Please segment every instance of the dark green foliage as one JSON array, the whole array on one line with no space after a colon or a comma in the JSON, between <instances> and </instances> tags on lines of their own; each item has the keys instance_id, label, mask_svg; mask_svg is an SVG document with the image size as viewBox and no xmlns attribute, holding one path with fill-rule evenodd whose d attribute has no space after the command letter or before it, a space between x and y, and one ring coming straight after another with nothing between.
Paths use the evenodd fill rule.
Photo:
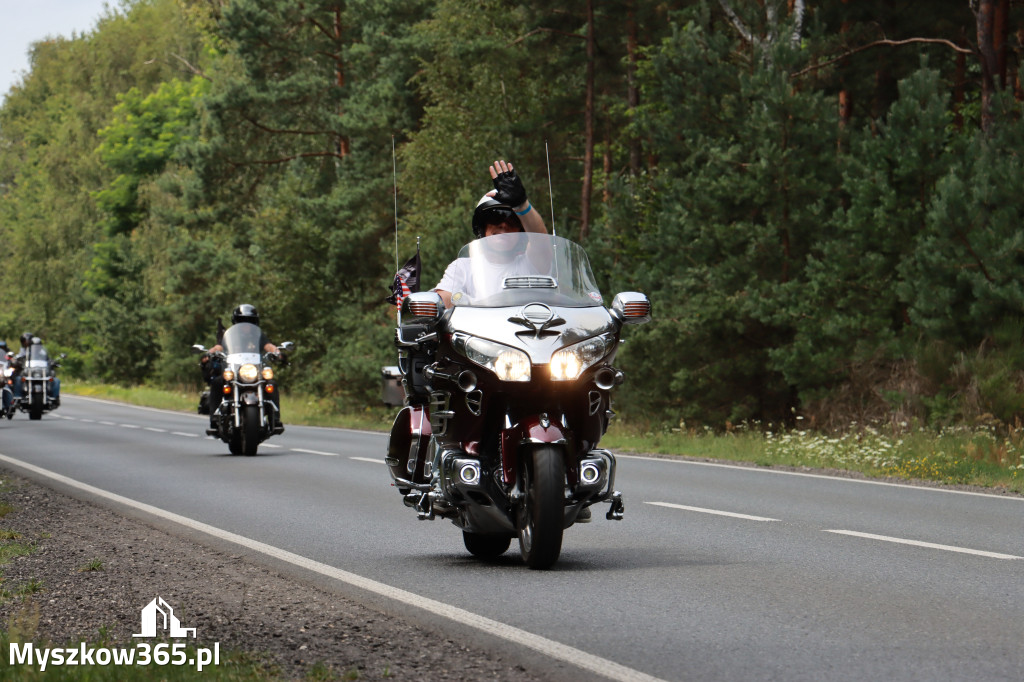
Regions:
<instances>
[{"instance_id":1,"label":"dark green foliage","mask_svg":"<svg viewBox=\"0 0 1024 682\"><path fill-rule=\"evenodd\" d=\"M70 352L68 369L112 381L194 385L199 379L189 345L212 343L217 325L242 301L258 306L271 339L296 341L295 363L283 383L357 409L379 398L379 366L393 363L393 310L383 302L396 265L423 243L423 287L431 287L470 234L471 207L490 186L487 166L498 157L514 162L537 209L560 235L585 241L604 291L644 290L654 301L655 322L628 331L618 362L630 378L616 396L618 410L672 423L791 419L802 412L827 424L877 408L941 423L986 414L1004 424L1022 417L1019 319L1024 319L1024 238L1018 188L1024 185L1024 108L998 91L986 113L995 122L982 134L981 67L959 42L978 33L965 1L809 3L802 21L765 3L730 3L739 14L730 17L716 0L592 2L563 1L465 0L139 0L105 16L90 34L35 45L31 72L0 106L0 232L9 256L0 276L13 302L0 313L0 332L10 338L29 328ZM1024 10L1013 4L1009 24L1016 26ZM838 99L852 103L841 118Z\"/></svg>"}]
</instances>

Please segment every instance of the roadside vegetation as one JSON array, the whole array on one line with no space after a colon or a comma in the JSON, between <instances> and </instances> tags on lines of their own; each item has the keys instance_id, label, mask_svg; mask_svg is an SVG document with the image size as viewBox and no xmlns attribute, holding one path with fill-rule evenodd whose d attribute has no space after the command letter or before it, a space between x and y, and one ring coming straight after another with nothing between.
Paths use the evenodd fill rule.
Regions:
<instances>
[{"instance_id":1,"label":"roadside vegetation","mask_svg":"<svg viewBox=\"0 0 1024 682\"><path fill-rule=\"evenodd\" d=\"M765 466L852 471L869 477L928 481L941 484L981 486L1024 495L1024 428L982 421L973 426L923 427L904 422L883 425L852 424L843 432L834 434L784 425L752 423L729 427L723 431L690 427L683 422L669 429L625 418L615 420L601 445L619 453L656 454L744 463ZM339 414L328 400L294 400L284 393L281 404L286 423L382 431L388 430L396 410L383 407L368 407L359 413ZM89 383L67 383L64 390L74 394L193 413L198 402L198 393L182 390L176 392L150 388L128 388Z\"/></svg>"}]
</instances>

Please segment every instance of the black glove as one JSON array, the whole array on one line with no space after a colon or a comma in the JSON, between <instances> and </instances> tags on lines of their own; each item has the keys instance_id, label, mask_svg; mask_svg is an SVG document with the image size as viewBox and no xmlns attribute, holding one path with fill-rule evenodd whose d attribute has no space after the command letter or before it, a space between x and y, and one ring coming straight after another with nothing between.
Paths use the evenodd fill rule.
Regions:
<instances>
[{"instance_id":1,"label":"black glove","mask_svg":"<svg viewBox=\"0 0 1024 682\"><path fill-rule=\"evenodd\" d=\"M499 202L515 208L527 202L527 196L526 191L520 179L514 169L500 173L492 181L497 192L495 199Z\"/></svg>"}]
</instances>

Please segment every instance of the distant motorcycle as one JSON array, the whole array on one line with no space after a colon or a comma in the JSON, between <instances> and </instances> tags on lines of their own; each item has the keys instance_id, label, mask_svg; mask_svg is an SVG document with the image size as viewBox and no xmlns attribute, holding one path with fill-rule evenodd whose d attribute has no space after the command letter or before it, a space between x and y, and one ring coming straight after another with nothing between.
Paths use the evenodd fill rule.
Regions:
<instances>
[{"instance_id":1,"label":"distant motorcycle","mask_svg":"<svg viewBox=\"0 0 1024 682\"><path fill-rule=\"evenodd\" d=\"M466 292L452 292L453 306L447 310L436 292L415 292L403 299L396 341L407 400L392 427L385 460L396 488L421 519L448 518L462 530L465 547L473 555L488 559L503 554L518 536L521 556L529 568L546 569L558 560L565 528L591 520L591 505L608 503L607 519L621 520L624 509L621 493L615 489L616 458L597 446L612 416L610 392L624 377L613 365L623 325L649 321L652 307L645 294L621 292L606 309L582 247L570 241L547 235L520 233L491 236L474 241L458 254L470 276Z\"/></svg>"},{"instance_id":2,"label":"distant motorcycle","mask_svg":"<svg viewBox=\"0 0 1024 682\"><path fill-rule=\"evenodd\" d=\"M272 361L286 361L284 354L293 350L294 344L290 342L281 343L278 348L282 354L278 357L262 351L262 332L257 325L246 322L233 325L225 331L222 343L224 352L210 352L201 344L192 345L193 352L210 355L213 361L222 363L221 377L223 381L222 398L214 413L217 436L228 445L232 454L256 455L259 444L273 435L284 432L277 403L274 398L278 390Z\"/></svg>"},{"instance_id":3,"label":"distant motorcycle","mask_svg":"<svg viewBox=\"0 0 1024 682\"><path fill-rule=\"evenodd\" d=\"M0 417L5 417L12 420L15 411L14 398L12 386L15 369L13 365L14 354L9 351L0 355Z\"/></svg>"},{"instance_id":4,"label":"distant motorcycle","mask_svg":"<svg viewBox=\"0 0 1024 682\"><path fill-rule=\"evenodd\" d=\"M59 405L59 399L54 395L53 384L56 378L56 371L67 354L60 354L57 359L51 359L45 347L40 343L34 343L25 349L25 353L13 358L12 382L20 382L20 395L15 395L12 400L12 405L8 418L17 410L28 413L30 420L39 420L44 412L56 409Z\"/></svg>"}]
</instances>

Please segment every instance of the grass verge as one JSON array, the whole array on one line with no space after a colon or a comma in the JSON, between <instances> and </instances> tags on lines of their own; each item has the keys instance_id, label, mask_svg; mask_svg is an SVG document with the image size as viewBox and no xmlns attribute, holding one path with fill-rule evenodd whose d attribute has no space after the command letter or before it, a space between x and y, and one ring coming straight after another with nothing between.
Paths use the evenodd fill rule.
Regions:
<instances>
[{"instance_id":1,"label":"grass verge","mask_svg":"<svg viewBox=\"0 0 1024 682\"><path fill-rule=\"evenodd\" d=\"M1024 428L1012 429L1005 434L990 426L946 428L940 431L902 427L886 429L855 425L844 435L832 435L803 430L774 430L740 427L723 434L685 428L653 428L626 420L614 421L601 446L623 453L651 453L774 466L855 471L870 477L926 480L949 485L973 485L1024 494ZM388 431L396 410L380 406L368 407L357 413L342 413L327 399L303 399L282 395L282 410L286 424L294 424ZM132 388L67 382L65 390L71 393L193 413L199 398L197 392L178 392L142 387Z\"/></svg>"}]
</instances>

